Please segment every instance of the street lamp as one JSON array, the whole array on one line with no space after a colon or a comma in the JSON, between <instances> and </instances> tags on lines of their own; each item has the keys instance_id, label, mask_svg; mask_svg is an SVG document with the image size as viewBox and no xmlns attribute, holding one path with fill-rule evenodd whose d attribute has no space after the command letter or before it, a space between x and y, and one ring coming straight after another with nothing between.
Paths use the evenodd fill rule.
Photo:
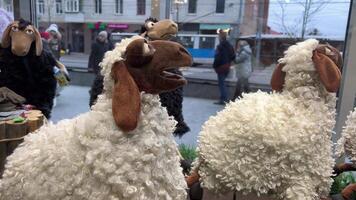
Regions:
<instances>
[{"instance_id":1,"label":"street lamp","mask_svg":"<svg viewBox=\"0 0 356 200\"><path fill-rule=\"evenodd\" d=\"M176 5L176 19L178 27L179 29L179 6L187 3L187 0L174 0L174 4Z\"/></svg>"}]
</instances>

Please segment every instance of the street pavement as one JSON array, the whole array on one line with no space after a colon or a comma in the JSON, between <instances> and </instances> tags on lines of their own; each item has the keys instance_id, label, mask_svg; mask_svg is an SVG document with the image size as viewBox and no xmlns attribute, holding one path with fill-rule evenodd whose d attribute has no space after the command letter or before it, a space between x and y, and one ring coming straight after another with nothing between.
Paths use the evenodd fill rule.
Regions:
<instances>
[{"instance_id":1,"label":"street pavement","mask_svg":"<svg viewBox=\"0 0 356 200\"><path fill-rule=\"evenodd\" d=\"M197 140L198 135L204 122L208 120L210 116L216 115L217 112L223 109L223 106L213 104L213 100L195 98L189 97L185 97L183 104L183 112L185 119L187 123L190 127L191 131L187 133L181 138L176 138L177 143L182 144L182 143L187 145L196 146ZM53 110L51 120L54 124L63 119L69 119L74 117L78 115L89 111L89 87L75 86L69 86L64 88L60 95L56 99L56 105Z\"/></svg>"},{"instance_id":2,"label":"street pavement","mask_svg":"<svg viewBox=\"0 0 356 200\"><path fill-rule=\"evenodd\" d=\"M217 81L217 76L212 67L211 64L204 64L202 65L198 65L193 67L182 69L184 76L189 80L196 80ZM262 68L258 69L254 68L253 72L250 76L249 81L251 85L255 85L258 87L264 88L269 87L270 79L274 69L274 65L270 67ZM70 69L85 70L87 69L88 63L89 55L81 53L73 53L70 55L65 55L61 57L60 61L64 64ZM233 67L226 81L229 82L233 82L233 83L237 81L234 69Z\"/></svg>"}]
</instances>

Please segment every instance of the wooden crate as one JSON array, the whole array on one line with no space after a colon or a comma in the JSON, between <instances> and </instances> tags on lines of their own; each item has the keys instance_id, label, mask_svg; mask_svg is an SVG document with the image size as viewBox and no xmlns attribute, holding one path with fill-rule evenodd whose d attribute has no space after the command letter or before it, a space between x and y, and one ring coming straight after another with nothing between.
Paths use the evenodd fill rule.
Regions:
<instances>
[{"instance_id":1,"label":"wooden crate","mask_svg":"<svg viewBox=\"0 0 356 200\"><path fill-rule=\"evenodd\" d=\"M6 160L6 157L13 153L13 152L19 144L23 142L23 138L29 133L33 132L40 128L44 123L45 119L41 111L35 110L29 111L26 115L26 120L20 123L15 123L11 120L7 121L0 121L0 178L3 172Z\"/></svg>"}]
</instances>

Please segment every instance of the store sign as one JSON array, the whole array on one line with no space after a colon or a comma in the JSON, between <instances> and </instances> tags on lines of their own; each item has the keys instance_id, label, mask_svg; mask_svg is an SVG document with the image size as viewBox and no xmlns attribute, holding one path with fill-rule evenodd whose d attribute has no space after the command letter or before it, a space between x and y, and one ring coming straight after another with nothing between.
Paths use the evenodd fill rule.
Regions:
<instances>
[{"instance_id":1,"label":"store sign","mask_svg":"<svg viewBox=\"0 0 356 200\"><path fill-rule=\"evenodd\" d=\"M128 24L124 24L112 23L108 23L107 26L107 28L116 29L128 29L129 27L129 25Z\"/></svg>"},{"instance_id":2,"label":"store sign","mask_svg":"<svg viewBox=\"0 0 356 200\"><path fill-rule=\"evenodd\" d=\"M96 30L101 29L106 29L107 25L106 23L98 22L94 23L86 23L87 28L90 29L98 29Z\"/></svg>"}]
</instances>

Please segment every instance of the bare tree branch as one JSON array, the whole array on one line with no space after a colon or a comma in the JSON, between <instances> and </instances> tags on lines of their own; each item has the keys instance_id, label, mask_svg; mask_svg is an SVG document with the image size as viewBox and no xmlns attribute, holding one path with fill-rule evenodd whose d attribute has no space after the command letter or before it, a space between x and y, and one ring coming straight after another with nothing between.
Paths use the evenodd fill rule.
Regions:
<instances>
[{"instance_id":1,"label":"bare tree branch","mask_svg":"<svg viewBox=\"0 0 356 200\"><path fill-rule=\"evenodd\" d=\"M296 37L299 35L298 32L298 28L301 28L300 35L303 39L305 35L309 25L313 20L315 16L316 15L323 9L324 9L327 4L331 2L331 0L295 0L295 3L291 4L294 6L298 6L302 8L303 12L301 17L297 17L292 24L286 25L286 8L288 4L285 0L277 0L277 2L281 9L281 11L279 19L281 20L280 24L281 28L287 35Z\"/></svg>"}]
</instances>

